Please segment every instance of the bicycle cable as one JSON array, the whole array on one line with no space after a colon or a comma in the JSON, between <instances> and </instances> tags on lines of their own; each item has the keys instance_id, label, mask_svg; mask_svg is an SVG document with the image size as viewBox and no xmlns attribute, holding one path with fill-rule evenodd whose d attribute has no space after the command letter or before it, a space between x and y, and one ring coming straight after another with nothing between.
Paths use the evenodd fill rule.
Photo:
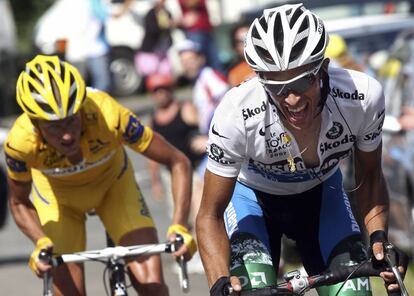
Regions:
<instances>
[{"instance_id":1,"label":"bicycle cable","mask_svg":"<svg viewBox=\"0 0 414 296\"><path fill-rule=\"evenodd\" d=\"M107 285L105 284L108 282L110 286L109 275L107 275L109 268L106 266L103 272L103 276L102 281L103 279L103 285L105 290L105 294L108 296L110 296ZM107 281L106 276L108 276L108 280Z\"/></svg>"},{"instance_id":2,"label":"bicycle cable","mask_svg":"<svg viewBox=\"0 0 414 296\"><path fill-rule=\"evenodd\" d=\"M357 265L357 266L347 277L343 282L339 288L336 294L334 295L337 296L338 296L340 292L343 288L348 280L352 277L352 275L356 272L364 265L369 262L369 260L365 260L363 261Z\"/></svg>"}]
</instances>

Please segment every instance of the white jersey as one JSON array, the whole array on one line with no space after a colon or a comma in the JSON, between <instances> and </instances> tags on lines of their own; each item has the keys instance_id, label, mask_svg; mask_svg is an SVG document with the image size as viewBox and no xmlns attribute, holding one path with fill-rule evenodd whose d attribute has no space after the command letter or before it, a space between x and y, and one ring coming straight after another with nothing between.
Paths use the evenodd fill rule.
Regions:
<instances>
[{"instance_id":1,"label":"white jersey","mask_svg":"<svg viewBox=\"0 0 414 296\"><path fill-rule=\"evenodd\" d=\"M373 78L361 72L330 67L329 71L330 83L330 91L324 108L322 112L322 120L317 152L319 159L319 167L306 167L294 137L283 125L279 117L277 108L271 102L259 81L254 78L232 89L226 94L216 110L210 128L208 146L208 159L207 169L215 174L226 177L237 177L240 182L252 188L275 195L287 195L300 193L310 189L330 177L338 168L340 160L350 155L355 144L362 151L369 152L375 150L381 142L382 126L385 114L383 93L381 85ZM295 172L291 172L287 161L289 154L293 156L297 168ZM287 144L282 141L286 132L292 140Z\"/></svg>"}]
</instances>

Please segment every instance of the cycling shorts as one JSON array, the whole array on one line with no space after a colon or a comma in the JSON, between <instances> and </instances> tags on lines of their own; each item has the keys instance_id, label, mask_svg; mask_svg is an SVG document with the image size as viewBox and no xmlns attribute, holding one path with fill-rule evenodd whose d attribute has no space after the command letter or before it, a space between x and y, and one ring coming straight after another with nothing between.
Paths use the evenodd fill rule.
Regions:
<instances>
[{"instance_id":1,"label":"cycling shorts","mask_svg":"<svg viewBox=\"0 0 414 296\"><path fill-rule=\"evenodd\" d=\"M150 227L155 228L154 223L138 186L135 180L132 165L124 153L124 165L121 170L102 179L97 183L90 183L80 186L72 186L61 183L57 187L45 178L33 178L32 198L44 231L50 237L54 244L54 253L71 253L85 250L86 240L86 232L85 227L86 215L87 211L95 210L113 241L118 244L123 235L133 230Z\"/></svg>"},{"instance_id":2,"label":"cycling shorts","mask_svg":"<svg viewBox=\"0 0 414 296\"><path fill-rule=\"evenodd\" d=\"M280 259L281 241L282 234L295 240L302 259L302 263L309 274L314 274L324 271L335 255L339 255L336 250L338 245L350 245L349 241L361 240L360 229L355 219L347 196L343 189L342 178L339 168L328 180L303 193L285 196L276 196L250 188L237 181L232 198L225 212L225 224L229 239L234 242L240 241L240 237L247 237L252 236L260 242L271 257L273 265L277 267ZM232 245L232 251L241 249Z\"/></svg>"}]
</instances>

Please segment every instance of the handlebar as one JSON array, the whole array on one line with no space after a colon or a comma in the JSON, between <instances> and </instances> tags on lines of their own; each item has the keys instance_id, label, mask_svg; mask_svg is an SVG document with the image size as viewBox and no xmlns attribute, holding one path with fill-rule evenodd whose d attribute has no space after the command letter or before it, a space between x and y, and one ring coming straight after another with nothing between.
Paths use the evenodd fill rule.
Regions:
<instances>
[{"instance_id":1,"label":"handlebar","mask_svg":"<svg viewBox=\"0 0 414 296\"><path fill-rule=\"evenodd\" d=\"M357 265L351 266L344 266L336 270L327 270L319 275L309 276L301 275L299 271L291 272L289 276L285 277L286 282L267 287L244 291L236 295L249 296L256 296L260 295L269 296L283 296L302 295L308 290L322 286L331 285L346 281L347 280L362 277L370 277L374 276L379 277L381 272L386 271L392 271L394 274L400 287L401 296L409 296L408 292L403 282L401 274L398 269L397 264L396 252L389 252L395 247L391 244L385 242L385 259L382 263L374 262L370 259L363 262ZM228 287L227 295L232 295L232 288Z\"/></svg>"},{"instance_id":2,"label":"handlebar","mask_svg":"<svg viewBox=\"0 0 414 296\"><path fill-rule=\"evenodd\" d=\"M108 247L103 249L86 251L69 254L54 255L46 250L42 250L39 254L39 260L55 267L67 263L77 263L89 261L107 262L109 260L118 261L125 258L143 255L149 255L165 253L174 253L184 244L184 240L182 236L177 234L175 241L155 244L146 244L123 247L124 246ZM182 291L186 293L189 291L189 282L186 263L184 256L180 256L177 260L180 268L180 273L179 278ZM44 289L43 296L52 296L52 277L50 272L45 274L43 279L44 283Z\"/></svg>"}]
</instances>

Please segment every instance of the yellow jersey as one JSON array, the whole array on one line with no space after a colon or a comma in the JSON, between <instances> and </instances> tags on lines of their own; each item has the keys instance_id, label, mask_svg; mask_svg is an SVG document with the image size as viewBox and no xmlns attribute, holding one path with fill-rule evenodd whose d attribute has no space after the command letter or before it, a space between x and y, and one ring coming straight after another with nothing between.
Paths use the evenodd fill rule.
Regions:
<instances>
[{"instance_id":1,"label":"yellow jersey","mask_svg":"<svg viewBox=\"0 0 414 296\"><path fill-rule=\"evenodd\" d=\"M10 178L19 181L30 181L34 178L45 179L57 185L61 183L75 185L86 185L113 178L120 174L128 161L122 146L126 145L138 152L144 152L152 140L153 132L149 127L143 126L139 120L132 112L115 101L112 97L105 93L88 87L87 96L80 111L82 120L81 145L83 159L81 163L74 165L63 155L58 152L46 142L37 131L30 119L26 114L19 116L12 127L4 144L8 174Z\"/></svg>"}]
</instances>

